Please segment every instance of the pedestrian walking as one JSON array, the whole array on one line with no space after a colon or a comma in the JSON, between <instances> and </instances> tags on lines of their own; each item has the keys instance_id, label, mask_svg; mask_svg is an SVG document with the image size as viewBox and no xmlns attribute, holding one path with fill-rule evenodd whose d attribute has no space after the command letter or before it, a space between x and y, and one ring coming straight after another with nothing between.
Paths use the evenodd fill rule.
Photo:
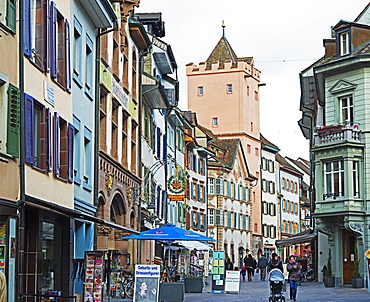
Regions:
<instances>
[{"instance_id":1,"label":"pedestrian walking","mask_svg":"<svg viewBox=\"0 0 370 302\"><path fill-rule=\"evenodd\" d=\"M278 259L278 255L276 253L272 253L272 258L269 262L267 267L267 271L270 272L272 269L277 268L281 270L283 273L283 268L282 261Z\"/></svg>"},{"instance_id":2,"label":"pedestrian walking","mask_svg":"<svg viewBox=\"0 0 370 302\"><path fill-rule=\"evenodd\" d=\"M244 263L246 267L248 275L248 281L250 282L252 281L253 271L253 270L256 266L256 262L252 260L254 259L253 258L251 254L250 254L244 258Z\"/></svg>"},{"instance_id":3,"label":"pedestrian walking","mask_svg":"<svg viewBox=\"0 0 370 302\"><path fill-rule=\"evenodd\" d=\"M300 279L300 268L299 263L296 262L294 256L290 256L287 266L287 271L289 272L288 279L290 287L290 300L296 301L297 292L298 282Z\"/></svg>"},{"instance_id":4,"label":"pedestrian walking","mask_svg":"<svg viewBox=\"0 0 370 302\"><path fill-rule=\"evenodd\" d=\"M253 256L252 255L253 265L252 275L253 277L257 266L257 262ZM257 272L258 274L258 271Z\"/></svg>"},{"instance_id":5,"label":"pedestrian walking","mask_svg":"<svg viewBox=\"0 0 370 302\"><path fill-rule=\"evenodd\" d=\"M259 260L257 264L257 268L259 268L260 274L260 279L261 281L265 281L266 275L266 268L268 264L268 260L263 253Z\"/></svg>"},{"instance_id":6,"label":"pedestrian walking","mask_svg":"<svg viewBox=\"0 0 370 302\"><path fill-rule=\"evenodd\" d=\"M242 282L245 282L245 278L247 271L247 269L245 265L243 265L240 271L240 272L242 276Z\"/></svg>"},{"instance_id":7,"label":"pedestrian walking","mask_svg":"<svg viewBox=\"0 0 370 302\"><path fill-rule=\"evenodd\" d=\"M234 270L234 266L229 257L227 257L225 265L225 270Z\"/></svg>"}]
</instances>

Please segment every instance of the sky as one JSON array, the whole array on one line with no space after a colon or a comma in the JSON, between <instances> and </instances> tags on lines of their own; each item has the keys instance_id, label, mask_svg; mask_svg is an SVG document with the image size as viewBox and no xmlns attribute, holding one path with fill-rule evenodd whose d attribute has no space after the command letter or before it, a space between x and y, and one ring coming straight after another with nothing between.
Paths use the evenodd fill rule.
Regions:
<instances>
[{"instance_id":1,"label":"sky","mask_svg":"<svg viewBox=\"0 0 370 302\"><path fill-rule=\"evenodd\" d=\"M267 83L260 88L260 103L261 133L269 140L280 148L280 154L295 159L300 157L309 160L309 144L302 134L297 122L302 117L299 109L300 95L299 73L324 55L323 39L331 38L331 27L336 25L340 20L353 21L363 10L370 0L307 0L222 0L141 0L140 7L134 10L142 13L161 12L165 26L166 36L160 39L171 45L178 67L178 77L180 84L180 97L179 108L187 111L187 82L185 66L189 63L197 64L206 60L222 36L222 20L225 24L225 35L238 57L254 57L255 67L261 71L261 83Z\"/></svg>"}]
</instances>

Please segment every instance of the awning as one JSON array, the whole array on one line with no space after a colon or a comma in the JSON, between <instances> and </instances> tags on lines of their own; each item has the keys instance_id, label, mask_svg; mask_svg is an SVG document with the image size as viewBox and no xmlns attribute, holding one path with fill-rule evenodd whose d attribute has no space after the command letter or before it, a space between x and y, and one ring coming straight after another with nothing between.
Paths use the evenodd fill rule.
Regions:
<instances>
[{"instance_id":1,"label":"awning","mask_svg":"<svg viewBox=\"0 0 370 302\"><path fill-rule=\"evenodd\" d=\"M203 243L196 241L176 241L173 243L176 243L182 246L187 249L192 250L194 249L199 250L210 250L213 248Z\"/></svg>"},{"instance_id":2,"label":"awning","mask_svg":"<svg viewBox=\"0 0 370 302\"><path fill-rule=\"evenodd\" d=\"M275 241L275 245L279 248L287 246L289 246L302 243L310 242L316 239L317 236L313 230L307 230L309 231L305 231L298 234L285 239Z\"/></svg>"},{"instance_id":3,"label":"awning","mask_svg":"<svg viewBox=\"0 0 370 302\"><path fill-rule=\"evenodd\" d=\"M69 208L53 203L38 199L30 196L26 196L26 200L25 204L29 206L35 207L46 211L53 212L60 215L77 219L85 220L108 226L121 231L125 232L129 234L140 234L139 232L130 228L119 225L114 223L94 216L74 209Z\"/></svg>"}]
</instances>

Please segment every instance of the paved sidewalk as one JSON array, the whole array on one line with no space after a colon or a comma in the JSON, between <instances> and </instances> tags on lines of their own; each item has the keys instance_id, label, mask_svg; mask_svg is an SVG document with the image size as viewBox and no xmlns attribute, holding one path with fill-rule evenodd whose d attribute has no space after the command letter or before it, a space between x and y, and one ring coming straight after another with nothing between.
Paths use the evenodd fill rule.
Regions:
<instances>
[{"instance_id":1,"label":"paved sidewalk","mask_svg":"<svg viewBox=\"0 0 370 302\"><path fill-rule=\"evenodd\" d=\"M355 302L360 301L370 301L370 294L366 288L361 289L357 289L350 287L345 287L325 288L322 282L307 282L298 287L297 296L297 301L303 302L320 301L320 302L333 301L347 302L351 301ZM238 301L249 302L249 301L268 302L269 292L269 281L260 281L257 273L251 282L241 282L240 294L214 294L210 293L210 284L205 288L201 294L191 293L186 293L184 302L206 302L221 301L234 302ZM287 285L287 289L284 294L287 302L289 300L289 285Z\"/></svg>"},{"instance_id":2,"label":"paved sidewalk","mask_svg":"<svg viewBox=\"0 0 370 302\"><path fill-rule=\"evenodd\" d=\"M251 282L241 282L240 294L215 294L211 293L210 279L207 281L208 285L204 288L202 293L185 293L185 298L184 302L214 302L218 301L235 302L255 302L268 302L269 292L269 281L259 281L259 276L257 273ZM332 301L347 302L357 302L370 301L370 294L367 288L359 289L355 289L351 287L343 287L325 288L322 282L307 282L298 287L297 297L297 301L302 302L309 302L313 301L318 302L328 302ZM112 299L112 302L132 302L132 299ZM287 290L284 294L287 302L289 300L289 285L287 285Z\"/></svg>"}]
</instances>

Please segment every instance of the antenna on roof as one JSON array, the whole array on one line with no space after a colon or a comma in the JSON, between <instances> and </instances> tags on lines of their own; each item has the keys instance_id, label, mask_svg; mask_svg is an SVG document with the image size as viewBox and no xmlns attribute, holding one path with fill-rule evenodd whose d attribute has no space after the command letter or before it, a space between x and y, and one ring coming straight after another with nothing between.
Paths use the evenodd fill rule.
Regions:
<instances>
[{"instance_id":1,"label":"antenna on roof","mask_svg":"<svg viewBox=\"0 0 370 302\"><path fill-rule=\"evenodd\" d=\"M223 35L224 38L225 36L225 28L226 26L223 19L222 21Z\"/></svg>"}]
</instances>

